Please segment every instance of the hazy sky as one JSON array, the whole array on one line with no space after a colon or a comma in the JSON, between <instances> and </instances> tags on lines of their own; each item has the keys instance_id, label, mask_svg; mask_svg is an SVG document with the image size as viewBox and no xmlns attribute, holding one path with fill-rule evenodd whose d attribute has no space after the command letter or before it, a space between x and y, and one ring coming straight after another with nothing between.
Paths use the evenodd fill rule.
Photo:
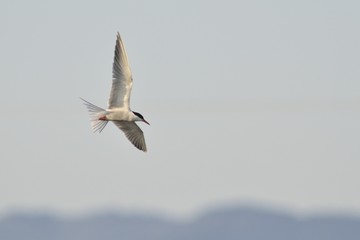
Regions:
<instances>
[{"instance_id":1,"label":"hazy sky","mask_svg":"<svg viewBox=\"0 0 360 240\"><path fill-rule=\"evenodd\" d=\"M352 211L360 213L360 30L360 1L305 0L301 1L262 0L246 1L157 0L153 1L8 1L1 0L0 5L0 100L1 112L0 141L0 215L19 209L53 211L65 214L87 213L104 209L117 209L131 211L157 211L184 216L214 205L230 203L255 203L275 206L305 213L316 211ZM101 135L92 133L87 112L78 97L82 97L105 108L111 84L113 53L117 30L121 33L127 49L134 79L131 103L132 109L143 114L152 126L139 123L145 134L149 152L145 154L132 146L114 125L109 124Z\"/></svg>"}]
</instances>

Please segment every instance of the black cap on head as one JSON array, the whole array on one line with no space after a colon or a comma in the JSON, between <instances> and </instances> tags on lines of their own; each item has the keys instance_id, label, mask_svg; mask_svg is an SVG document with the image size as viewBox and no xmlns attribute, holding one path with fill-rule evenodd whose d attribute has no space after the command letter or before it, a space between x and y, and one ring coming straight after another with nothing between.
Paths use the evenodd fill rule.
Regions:
<instances>
[{"instance_id":1,"label":"black cap on head","mask_svg":"<svg viewBox=\"0 0 360 240\"><path fill-rule=\"evenodd\" d=\"M136 112L133 111L133 113L137 116L142 119L144 119L144 118L140 113Z\"/></svg>"}]
</instances>

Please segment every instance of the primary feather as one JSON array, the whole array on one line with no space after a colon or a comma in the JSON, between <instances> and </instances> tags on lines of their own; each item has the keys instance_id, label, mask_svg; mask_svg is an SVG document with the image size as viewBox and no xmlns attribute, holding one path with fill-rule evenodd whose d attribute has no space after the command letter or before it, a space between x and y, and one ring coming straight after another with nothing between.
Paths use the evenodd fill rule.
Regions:
<instances>
[{"instance_id":1,"label":"primary feather","mask_svg":"<svg viewBox=\"0 0 360 240\"><path fill-rule=\"evenodd\" d=\"M109 109L116 108L121 108L130 109L129 105L130 103L130 97L132 86L132 76L127 56L125 48L122 40L118 32L114 55L112 82L112 86L109 99L108 107Z\"/></svg>"}]
</instances>

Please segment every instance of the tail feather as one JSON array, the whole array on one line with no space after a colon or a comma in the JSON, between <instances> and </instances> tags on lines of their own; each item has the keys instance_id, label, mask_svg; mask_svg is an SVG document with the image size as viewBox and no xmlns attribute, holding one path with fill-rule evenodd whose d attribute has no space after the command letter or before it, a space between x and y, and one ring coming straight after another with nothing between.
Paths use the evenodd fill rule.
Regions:
<instances>
[{"instance_id":1,"label":"tail feather","mask_svg":"<svg viewBox=\"0 0 360 240\"><path fill-rule=\"evenodd\" d=\"M89 112L91 123L91 127L92 125L93 132L99 132L99 133L104 129L108 122L108 121L99 120L99 116L100 117L106 114L106 110L99 107L81 98L84 102L84 104L87 108Z\"/></svg>"}]
</instances>

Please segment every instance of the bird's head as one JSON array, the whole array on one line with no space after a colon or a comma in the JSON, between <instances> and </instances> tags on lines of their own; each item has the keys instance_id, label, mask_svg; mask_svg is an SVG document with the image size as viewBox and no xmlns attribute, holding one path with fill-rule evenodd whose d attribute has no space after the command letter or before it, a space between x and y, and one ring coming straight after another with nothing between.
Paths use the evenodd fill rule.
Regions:
<instances>
[{"instance_id":1,"label":"bird's head","mask_svg":"<svg viewBox=\"0 0 360 240\"><path fill-rule=\"evenodd\" d=\"M135 121L140 121L144 122L149 125L150 125L144 118L140 113L136 112L133 111L133 112L135 116Z\"/></svg>"}]
</instances>

